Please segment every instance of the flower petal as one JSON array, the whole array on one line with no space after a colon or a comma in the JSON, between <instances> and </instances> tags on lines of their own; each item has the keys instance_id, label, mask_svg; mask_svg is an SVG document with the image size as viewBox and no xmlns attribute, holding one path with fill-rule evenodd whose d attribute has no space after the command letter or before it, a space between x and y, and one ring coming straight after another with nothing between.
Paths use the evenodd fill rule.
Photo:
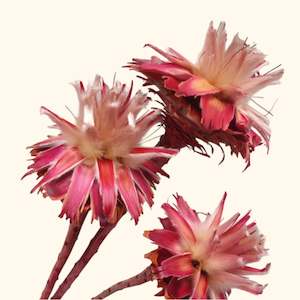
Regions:
<instances>
[{"instance_id":1,"label":"flower petal","mask_svg":"<svg viewBox=\"0 0 300 300\"><path fill-rule=\"evenodd\" d=\"M264 268L260 269L259 269L252 267L248 266L244 266L234 271L234 273L241 275L262 275L267 274L271 266L271 265L269 262Z\"/></svg>"},{"instance_id":2,"label":"flower petal","mask_svg":"<svg viewBox=\"0 0 300 300\"><path fill-rule=\"evenodd\" d=\"M202 96L200 102L200 106L202 110L202 117L201 121L206 128L212 130L228 130L229 125L233 118L235 109L234 105L228 102L224 102L220 100L212 95L205 95L207 96Z\"/></svg>"},{"instance_id":3,"label":"flower petal","mask_svg":"<svg viewBox=\"0 0 300 300\"><path fill-rule=\"evenodd\" d=\"M186 242L187 245L190 245L196 242L196 239L194 234L190 226L184 218L172 207L169 204L165 203L162 206L162 207L172 223L176 229L182 240Z\"/></svg>"},{"instance_id":4,"label":"flower petal","mask_svg":"<svg viewBox=\"0 0 300 300\"><path fill-rule=\"evenodd\" d=\"M180 245L180 240L178 235L176 232L164 229L156 229L158 230L146 231L145 230L144 236L148 238L158 245L159 246L166 249L175 254L182 252L182 249Z\"/></svg>"},{"instance_id":5,"label":"flower petal","mask_svg":"<svg viewBox=\"0 0 300 300\"><path fill-rule=\"evenodd\" d=\"M202 273L200 269L194 276L193 280L194 282L194 288L191 297L191 299L207 299L208 281L208 279L205 273Z\"/></svg>"},{"instance_id":6,"label":"flower petal","mask_svg":"<svg viewBox=\"0 0 300 300\"><path fill-rule=\"evenodd\" d=\"M139 189L141 190L144 195L149 206L151 207L153 204L154 203L152 199L153 199L153 193L150 184L141 171L137 170L132 170L132 174L135 182Z\"/></svg>"},{"instance_id":7,"label":"flower petal","mask_svg":"<svg viewBox=\"0 0 300 300\"><path fill-rule=\"evenodd\" d=\"M72 171L69 171L69 172L55 179L44 185L44 189L49 197L53 200L63 199L66 194L70 185L72 175Z\"/></svg>"},{"instance_id":8,"label":"flower petal","mask_svg":"<svg viewBox=\"0 0 300 300\"><path fill-rule=\"evenodd\" d=\"M177 94L181 96L200 96L214 94L220 92L220 90L214 86L209 83L205 78L202 78L198 76L194 76L189 79L183 82L178 85L178 90Z\"/></svg>"},{"instance_id":9,"label":"flower petal","mask_svg":"<svg viewBox=\"0 0 300 300\"><path fill-rule=\"evenodd\" d=\"M114 163L112 160L106 159L98 159L98 164L101 190L101 194L103 203L103 211L105 215L110 221L112 217L113 217L117 202L117 193L116 189L115 176Z\"/></svg>"},{"instance_id":10,"label":"flower petal","mask_svg":"<svg viewBox=\"0 0 300 300\"><path fill-rule=\"evenodd\" d=\"M51 168L48 171L45 175L40 181L31 191L31 193L43 185L57 178L72 169L82 161L83 159L79 153L75 150L71 149L68 149L64 151L57 163Z\"/></svg>"},{"instance_id":11,"label":"flower petal","mask_svg":"<svg viewBox=\"0 0 300 300\"><path fill-rule=\"evenodd\" d=\"M220 253L218 254L213 254L206 260L205 265L205 269L209 272L224 271L241 267L245 264L242 257L235 255Z\"/></svg>"},{"instance_id":12,"label":"flower petal","mask_svg":"<svg viewBox=\"0 0 300 300\"><path fill-rule=\"evenodd\" d=\"M191 288L192 290L191 281L186 278L180 279L174 277L173 276L167 287L167 292L168 296L172 299L181 299L185 298L189 295L191 294Z\"/></svg>"},{"instance_id":13,"label":"flower petal","mask_svg":"<svg viewBox=\"0 0 300 300\"><path fill-rule=\"evenodd\" d=\"M68 218L74 218L77 213L78 213L79 209L86 200L88 196L94 180L95 176L95 166L90 167L83 164L81 164L74 169L72 177L70 186L63 204L62 211L60 217L66 214Z\"/></svg>"},{"instance_id":14,"label":"flower petal","mask_svg":"<svg viewBox=\"0 0 300 300\"><path fill-rule=\"evenodd\" d=\"M127 208L127 209L135 221L136 225L139 217L142 212L137 192L134 183L130 169L126 167L120 167L119 169L118 167L117 178L118 188L122 198Z\"/></svg>"},{"instance_id":15,"label":"flower petal","mask_svg":"<svg viewBox=\"0 0 300 300\"><path fill-rule=\"evenodd\" d=\"M100 190L99 181L98 183L95 179L94 182L91 188L90 196L91 198L92 219L96 219L100 218L103 214L103 210L102 209L103 205L102 198L100 194Z\"/></svg>"},{"instance_id":16,"label":"flower petal","mask_svg":"<svg viewBox=\"0 0 300 300\"><path fill-rule=\"evenodd\" d=\"M163 261L161 265L162 266L161 275L163 277L175 276L176 277L184 277L192 275L195 270L191 263L192 261L192 257L190 253L184 253L186 254L181 254L173 256Z\"/></svg>"}]
</instances>

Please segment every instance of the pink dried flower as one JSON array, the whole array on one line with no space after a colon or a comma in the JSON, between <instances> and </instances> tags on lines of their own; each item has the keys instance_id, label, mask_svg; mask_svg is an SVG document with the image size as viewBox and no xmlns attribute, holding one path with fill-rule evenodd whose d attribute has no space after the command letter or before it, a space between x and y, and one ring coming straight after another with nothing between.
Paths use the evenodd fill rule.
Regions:
<instances>
[{"instance_id":1,"label":"pink dried flower","mask_svg":"<svg viewBox=\"0 0 300 300\"><path fill-rule=\"evenodd\" d=\"M154 110L145 112L141 115L141 110L145 108L148 98L139 91L132 97L132 84L129 91L125 85L117 82L110 89L100 77L96 76L94 82L85 89L81 81L73 84L77 92L79 100L79 114L74 125L44 107L41 108L41 113L46 115L55 123L55 127L61 131L60 135L52 136L32 146L33 163L28 167L29 171L24 176L35 173L42 178L31 191L40 190L53 199L63 199L63 206L60 216L66 215L70 219L77 218L83 209L90 208L94 219L100 218L113 223L116 217L116 207L123 202L136 223L142 211L142 205L145 201L151 206L153 202L153 193L151 188L160 181L157 172L166 175L156 163L155 159L159 157L170 157L178 151L161 147L142 147L140 143L143 136L160 119L159 112ZM86 121L85 114L87 110L91 110L92 118L91 125Z\"/></svg>"},{"instance_id":2,"label":"pink dried flower","mask_svg":"<svg viewBox=\"0 0 300 300\"><path fill-rule=\"evenodd\" d=\"M250 152L263 141L269 147L270 131L268 118L250 105L251 98L256 92L269 85L277 83L283 74L283 70L272 70L262 75L258 71L266 64L265 55L258 51L254 46L250 46L236 34L229 46L225 48L227 36L224 22L220 23L219 28L215 30L211 21L206 37L205 43L197 62L193 64L173 49L169 48L166 52L150 44L146 45L152 48L164 57L166 61L154 56L150 59L135 59L127 66L146 75L146 85L154 85L158 87L158 93L165 105L165 114L167 115L166 130L171 139L174 131L181 137L172 141L180 147L184 144L201 149L202 153L206 153L203 147L198 143L197 138L205 142L219 145L223 143L231 147L232 153L241 154L249 164L250 158Z\"/></svg>"},{"instance_id":3,"label":"pink dried flower","mask_svg":"<svg viewBox=\"0 0 300 300\"><path fill-rule=\"evenodd\" d=\"M200 220L198 214L192 210L181 196L176 196L177 205L173 208L170 204L162 204L168 218L160 219L164 228L145 232L145 236L157 244L159 248L146 255L152 262L152 268L156 274L159 286L163 288L159 295L169 298L183 299L226 299L234 287L254 294L262 293L264 286L248 279L245 275L257 275L264 274L269 270L270 264L266 265L263 269L257 269L247 264L259 261L262 256L267 255L264 246L264 236L259 233L255 221L247 224L250 217L250 211L242 217L237 213L226 221L221 221L226 196L226 192L218 207L212 215L207 214L204 220Z\"/></svg>"}]
</instances>

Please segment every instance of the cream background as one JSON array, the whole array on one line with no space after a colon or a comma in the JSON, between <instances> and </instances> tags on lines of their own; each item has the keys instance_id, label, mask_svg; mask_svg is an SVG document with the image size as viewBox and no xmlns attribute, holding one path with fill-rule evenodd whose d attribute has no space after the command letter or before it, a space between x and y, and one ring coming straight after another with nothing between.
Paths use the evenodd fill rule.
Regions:
<instances>
[{"instance_id":1,"label":"cream background","mask_svg":"<svg viewBox=\"0 0 300 300\"><path fill-rule=\"evenodd\" d=\"M0 220L1 240L0 254L1 299L37 299L44 285L67 230L67 221L57 218L61 205L28 193L34 182L34 176L20 183L20 178L27 166L28 154L24 147L43 138L50 131L47 127L50 123L46 118L39 115L39 106L44 105L65 116L71 118L64 106L74 107L76 96L69 82L80 79L87 83L98 72L111 82L114 72L118 73L118 78L128 83L135 78L135 73L119 68L133 57L149 57L153 52L142 47L147 41L164 48L171 46L191 59L195 59L202 46L209 20L226 21L230 38L237 30L267 54L272 66L282 63L286 71L281 85L262 92L267 97L261 103L268 108L279 97L272 120L272 141L269 156L262 146L252 156L252 167L242 174L243 160L228 156L223 165L217 166L222 154L217 150L211 160L183 150L165 169L172 175L171 180L163 179L156 194L155 204L152 210L146 208L137 227L126 217L101 247L100 253L93 259L67 294L65 299L88 299L115 282L140 272L148 263L142 256L154 247L142 235L143 230L158 227L157 216L163 216L160 206L174 192L182 194L194 208L205 212L214 210L225 189L229 195L225 210L225 218L237 211L245 212L252 208L254 218L265 235L270 254L263 262L272 261L272 267L269 275L258 278L259 282L270 284L259 299L290 299L299 297L299 160L299 25L299 8L296 1L153 1L2 1L0 5L0 22L1 148L1 216ZM152 299L157 291L155 282L139 287L131 288L114 295L109 299ZM97 229L97 225L86 222L78 244L63 272L61 278L66 274ZM234 290L230 299L253 299L252 295ZM135 79L136 88L142 83Z\"/></svg>"}]
</instances>

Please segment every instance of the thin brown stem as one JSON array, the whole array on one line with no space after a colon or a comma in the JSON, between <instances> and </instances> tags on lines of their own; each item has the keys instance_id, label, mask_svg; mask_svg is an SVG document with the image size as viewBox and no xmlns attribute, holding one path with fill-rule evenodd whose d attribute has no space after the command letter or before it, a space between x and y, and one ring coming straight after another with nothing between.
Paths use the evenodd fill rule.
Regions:
<instances>
[{"instance_id":1,"label":"thin brown stem","mask_svg":"<svg viewBox=\"0 0 300 300\"><path fill-rule=\"evenodd\" d=\"M128 279L119 282L113 285L109 288L101 292L101 293L91 299L103 299L120 290L131 287L143 284L154 279L152 273L151 266L149 266L140 273Z\"/></svg>"},{"instance_id":2,"label":"thin brown stem","mask_svg":"<svg viewBox=\"0 0 300 300\"><path fill-rule=\"evenodd\" d=\"M51 298L52 299L61 299L68 290L79 275L88 263L92 257L96 254L100 246L104 240L112 230L116 226L118 222L124 214L125 210L118 215L116 222L112 224L108 223L100 228L97 232L80 258L75 264L70 272Z\"/></svg>"},{"instance_id":3,"label":"thin brown stem","mask_svg":"<svg viewBox=\"0 0 300 300\"><path fill-rule=\"evenodd\" d=\"M74 246L82 227L82 226L87 214L87 211L85 211L80 216L78 221L71 221L69 227L68 231L66 236L61 250L49 276L45 287L39 299L48 299L52 291L55 284L59 277L59 275L69 256Z\"/></svg>"}]
</instances>

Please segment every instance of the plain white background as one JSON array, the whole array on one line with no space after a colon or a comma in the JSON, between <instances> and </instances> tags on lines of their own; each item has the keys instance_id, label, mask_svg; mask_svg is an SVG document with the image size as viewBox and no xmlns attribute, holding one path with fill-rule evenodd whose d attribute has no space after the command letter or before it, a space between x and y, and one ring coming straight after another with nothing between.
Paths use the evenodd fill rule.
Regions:
<instances>
[{"instance_id":1,"label":"plain white background","mask_svg":"<svg viewBox=\"0 0 300 300\"><path fill-rule=\"evenodd\" d=\"M259 266L271 260L272 267L269 275L257 278L260 283L270 283L260 299L295 299L299 294L299 165L299 58L300 48L299 21L297 1L121 1L1 1L0 22L1 148L1 239L1 299L38 299L59 250L67 229L67 221L58 218L61 204L29 193L35 177L20 181L20 177L25 171L29 155L25 147L45 137L49 130L50 121L39 115L39 106L44 105L64 116L71 118L64 106L75 107L77 99L72 87L67 83L81 78L85 83L99 73L110 83L115 72L120 80L128 83L137 75L120 67L133 57L149 57L153 52L142 47L147 41L164 48L170 45L194 61L201 48L209 21L226 21L229 38L237 32L255 42L260 50L267 54L272 66L282 63L286 71L281 86L271 87L259 94L266 97L261 103L268 108L279 97L271 123L273 133L270 153L263 147L258 148L252 156L252 166L243 174L244 162L227 154L226 162L218 166L221 154L218 150L211 160L183 150L165 169L171 174L171 179L162 179L155 197L155 204L152 210L146 208L137 227L127 215L102 246L100 250L69 291L64 299L88 299L115 282L140 272L148 263L142 255L155 247L142 236L143 230L158 227L157 217L162 215L161 204L166 200L172 201L171 194L177 192L182 194L195 209L206 212L214 209L225 190L229 193L224 216L228 217L237 211L245 212L250 209L261 230L266 236L270 255ZM153 299L157 290L155 282L129 289L114 295L109 299ZM61 277L65 276L97 229L97 224L86 222L78 243ZM253 295L234 290L230 299L253 299ZM135 88L140 87L141 81L135 79Z\"/></svg>"}]
</instances>

